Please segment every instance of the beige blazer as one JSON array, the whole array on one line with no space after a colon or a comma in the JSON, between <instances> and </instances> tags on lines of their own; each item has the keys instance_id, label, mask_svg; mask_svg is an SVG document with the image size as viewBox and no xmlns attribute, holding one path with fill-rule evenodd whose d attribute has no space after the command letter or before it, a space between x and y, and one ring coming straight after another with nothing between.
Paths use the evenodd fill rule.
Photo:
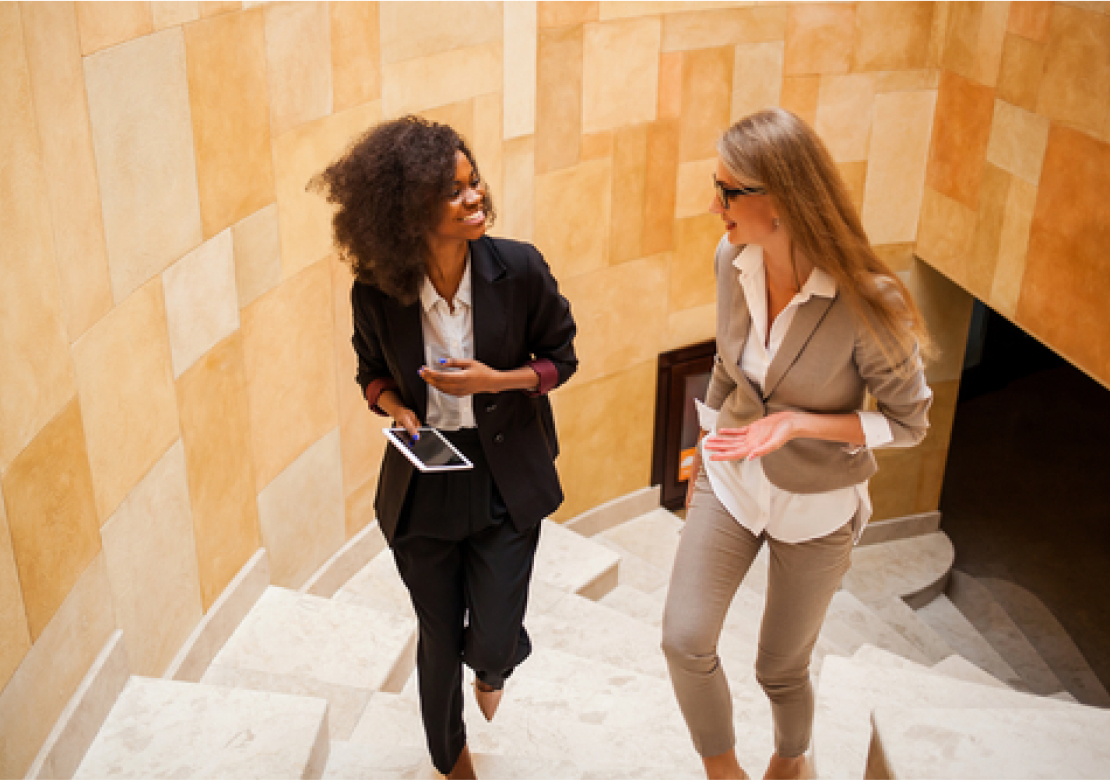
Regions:
<instances>
[{"instance_id":1,"label":"beige blazer","mask_svg":"<svg viewBox=\"0 0 1110 780\"><path fill-rule=\"evenodd\" d=\"M863 409L868 390L877 402L877 408L889 421L894 440L887 446L908 447L920 442L928 429L927 414L932 398L925 383L923 366L917 347L901 358L899 368L892 367L875 337L839 294L833 298L813 297L798 310L768 371L763 392L750 382L739 365L752 320L733 261L744 247L732 245L723 237L714 257L717 280L717 352L705 403L719 412L718 428L741 427L775 412L791 409L820 413L846 413ZM780 489L801 494L819 493L858 484L872 476L878 468L872 453L866 446L853 453L843 443L799 438L761 459L768 480Z\"/></svg>"}]
</instances>

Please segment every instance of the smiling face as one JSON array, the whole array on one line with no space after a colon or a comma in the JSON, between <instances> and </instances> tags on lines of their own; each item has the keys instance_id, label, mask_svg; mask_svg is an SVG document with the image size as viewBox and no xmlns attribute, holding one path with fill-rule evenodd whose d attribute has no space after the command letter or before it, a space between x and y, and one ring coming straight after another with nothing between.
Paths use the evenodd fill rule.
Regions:
<instances>
[{"instance_id":1,"label":"smiling face","mask_svg":"<svg viewBox=\"0 0 1110 780\"><path fill-rule=\"evenodd\" d=\"M768 236L775 231L773 221L776 215L769 196L765 194L736 195L729 198L729 204L727 210L715 191L709 211L718 214L724 221L730 243L734 245L749 244L763 245ZM730 189L755 186L753 182L739 182L727 169L719 158L715 170L715 177L721 184Z\"/></svg>"},{"instance_id":2,"label":"smiling face","mask_svg":"<svg viewBox=\"0 0 1110 780\"><path fill-rule=\"evenodd\" d=\"M485 186L470 161L462 151L456 151L456 164L455 173L448 198L444 203L438 223L432 228L430 237L436 239L463 239L472 241L481 238L486 230L487 222Z\"/></svg>"}]
</instances>

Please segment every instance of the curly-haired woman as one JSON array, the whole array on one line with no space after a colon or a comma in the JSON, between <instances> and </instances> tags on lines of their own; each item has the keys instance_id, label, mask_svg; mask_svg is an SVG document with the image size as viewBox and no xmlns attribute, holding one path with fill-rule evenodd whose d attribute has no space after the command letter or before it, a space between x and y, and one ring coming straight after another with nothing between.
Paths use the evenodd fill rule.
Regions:
<instances>
[{"instance_id":1,"label":"curly-haired woman","mask_svg":"<svg viewBox=\"0 0 1110 780\"><path fill-rule=\"evenodd\" d=\"M470 471L419 473L396 447L388 447L382 464L375 503L379 521L419 619L418 673L421 710L429 750L437 770L454 778L475 777L463 724L462 662L475 670L475 694L484 717L492 720L506 679L532 649L523 621L541 519L557 509L563 498L554 463L558 448L548 392L569 379L578 366L572 343L576 330L569 307L539 252L530 244L485 236L494 216L492 199L465 142L452 128L412 116L374 126L316 180L337 208L333 223L336 243L353 270L354 345L359 365L357 378L370 407L416 436L422 424L437 428L474 464Z\"/></svg>"},{"instance_id":2,"label":"curly-haired woman","mask_svg":"<svg viewBox=\"0 0 1110 780\"><path fill-rule=\"evenodd\" d=\"M877 471L872 449L882 446L909 447L923 439L931 397L919 354L929 341L920 315L901 280L874 254L831 156L813 130L791 112L775 109L753 114L730 127L719 140L711 212L720 216L727 231L717 249L717 356L701 417L707 461L697 456L687 499L688 515L675 560L663 620L663 645L678 701L709 778L746 778L735 753L731 698L716 643L735 592L763 543L771 548L766 601L754 671L771 704L775 748L765 778L804 777L815 708L808 663L829 605L849 565L851 550L871 512L866 480ZM867 392L877 403L877 411L863 410Z\"/></svg>"}]
</instances>

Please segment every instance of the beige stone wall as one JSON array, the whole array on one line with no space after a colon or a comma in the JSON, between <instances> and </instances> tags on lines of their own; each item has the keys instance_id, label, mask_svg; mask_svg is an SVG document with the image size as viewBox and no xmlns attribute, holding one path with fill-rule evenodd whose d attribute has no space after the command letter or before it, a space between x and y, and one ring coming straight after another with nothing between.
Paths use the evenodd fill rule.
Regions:
<instances>
[{"instance_id":1,"label":"beige stone wall","mask_svg":"<svg viewBox=\"0 0 1110 780\"><path fill-rule=\"evenodd\" d=\"M1110 386L1110 329L1106 325L1105 302L1110 292L1110 206L1106 194L1110 189L1110 3L956 3L945 9L947 40L941 61L938 108L924 194L919 255L959 285L1038 338L1105 385Z\"/></svg>"},{"instance_id":2,"label":"beige stone wall","mask_svg":"<svg viewBox=\"0 0 1110 780\"><path fill-rule=\"evenodd\" d=\"M580 374L553 395L565 453L559 463L568 498L559 519L648 484L657 353L713 336L712 251L722 227L707 211L715 137L731 121L764 106L782 104L812 121L834 152L876 245L912 281L946 351L930 372L939 392L933 435L922 450L888 455L874 489L880 516L936 507L970 297L911 256L920 239L927 259L973 292L982 292L957 266L980 197L991 225L1002 224L998 269L1026 269L1024 286L1000 270L983 290L1052 328L1065 320L1034 294L1046 254L1032 240L1027 259L1020 225L1054 224L1041 214L1034 146L1068 164L1107 139L1105 17L1086 9L1008 10L928 3L788 4L712 3L0 3L0 377L0 776L20 776L110 632L122 628L134 672L156 676L254 550L267 546L275 583L295 587L368 521L383 439L354 382L347 272L333 258L326 205L304 185L360 131L384 118L415 111L453 125L468 137L502 207L498 233L535 241L550 262L579 322ZM945 153L952 140L978 156L984 183ZM1046 211L1071 195L1067 187L1041 185ZM1080 263L1066 294L1087 303ZM1083 182L1101 183L1104 166L1083 168ZM1076 257L1089 258L1094 239L1077 239ZM1092 194L1082 214L1102 214ZM1043 68L1040 92L1028 81ZM1095 72L1090 88L1076 73Z\"/></svg>"}]
</instances>

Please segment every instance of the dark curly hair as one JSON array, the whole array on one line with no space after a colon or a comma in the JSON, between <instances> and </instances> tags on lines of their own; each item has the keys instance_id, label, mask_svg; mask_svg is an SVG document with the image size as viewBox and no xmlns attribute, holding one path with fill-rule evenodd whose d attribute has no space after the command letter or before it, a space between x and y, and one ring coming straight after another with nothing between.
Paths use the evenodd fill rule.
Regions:
<instances>
[{"instance_id":1,"label":"dark curly hair","mask_svg":"<svg viewBox=\"0 0 1110 780\"><path fill-rule=\"evenodd\" d=\"M473 154L460 134L448 126L413 116L407 116L378 124L356 140L342 156L310 181L309 190L322 191L328 202L338 206L333 218L334 237L342 259L347 262L358 280L373 285L387 295L407 304L416 301L427 264L426 235L437 223L452 189L456 167L456 152L462 152L477 171ZM493 202L486 185L484 206L489 226L494 220Z\"/></svg>"}]
</instances>

